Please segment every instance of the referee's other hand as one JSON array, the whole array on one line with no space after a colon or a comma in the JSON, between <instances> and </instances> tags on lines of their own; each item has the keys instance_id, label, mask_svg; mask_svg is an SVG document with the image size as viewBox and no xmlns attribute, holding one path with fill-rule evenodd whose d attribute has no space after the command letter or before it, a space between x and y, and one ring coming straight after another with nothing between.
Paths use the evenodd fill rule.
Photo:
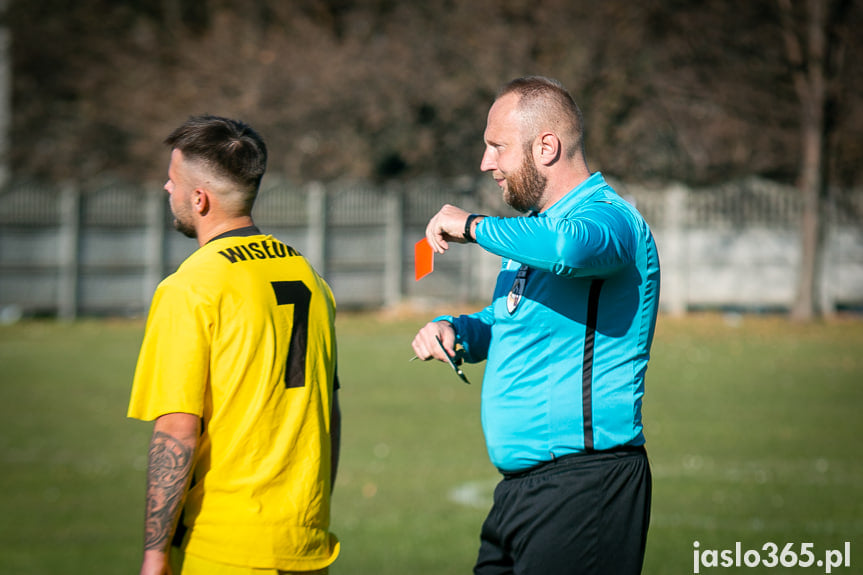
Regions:
<instances>
[{"instance_id":1,"label":"referee's other hand","mask_svg":"<svg viewBox=\"0 0 863 575\"><path fill-rule=\"evenodd\" d=\"M416 335L412 343L412 347L417 357L424 361L435 359L446 362L447 358L443 355L443 351L435 338L439 338L444 347L451 358L455 358L455 332L451 323L444 321L433 321L426 324Z\"/></svg>"}]
</instances>

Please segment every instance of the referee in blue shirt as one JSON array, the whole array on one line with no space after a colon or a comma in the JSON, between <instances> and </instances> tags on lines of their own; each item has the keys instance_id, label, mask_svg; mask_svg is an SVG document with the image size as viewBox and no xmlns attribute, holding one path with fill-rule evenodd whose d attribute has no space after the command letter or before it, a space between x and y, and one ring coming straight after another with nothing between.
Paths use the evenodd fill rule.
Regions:
<instances>
[{"instance_id":1,"label":"referee in blue shirt","mask_svg":"<svg viewBox=\"0 0 863 575\"><path fill-rule=\"evenodd\" d=\"M584 155L581 111L561 83L544 77L524 77L504 85L488 113L481 170L490 172L501 188L505 202L528 216L513 218L478 216L447 204L430 221L425 234L435 253L444 253L452 242L473 242L503 259L491 304L475 314L437 317L420 330L411 345L419 358L445 360L438 338L451 357L460 343L466 362L487 361L482 389L482 423L490 459L504 477L495 489L493 506L482 528L480 549L474 573L482 575L638 574L642 566L650 514L651 478L641 420L644 381L658 308L660 264L652 234L640 214L611 188L600 173L590 173Z\"/></svg>"}]
</instances>

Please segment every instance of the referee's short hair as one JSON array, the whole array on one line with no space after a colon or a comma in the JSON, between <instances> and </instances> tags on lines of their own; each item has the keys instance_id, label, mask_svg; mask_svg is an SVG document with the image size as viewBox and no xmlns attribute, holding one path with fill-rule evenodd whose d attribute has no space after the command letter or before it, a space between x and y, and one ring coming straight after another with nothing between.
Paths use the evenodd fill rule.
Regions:
<instances>
[{"instance_id":1,"label":"referee's short hair","mask_svg":"<svg viewBox=\"0 0 863 575\"><path fill-rule=\"evenodd\" d=\"M529 145L539 132L546 130L554 131L563 144L566 157L573 158L578 153L584 154L583 115L581 110L565 87L556 79L539 76L526 76L509 81L498 92L497 99L512 92L519 96L517 107L528 141L524 144Z\"/></svg>"}]
</instances>

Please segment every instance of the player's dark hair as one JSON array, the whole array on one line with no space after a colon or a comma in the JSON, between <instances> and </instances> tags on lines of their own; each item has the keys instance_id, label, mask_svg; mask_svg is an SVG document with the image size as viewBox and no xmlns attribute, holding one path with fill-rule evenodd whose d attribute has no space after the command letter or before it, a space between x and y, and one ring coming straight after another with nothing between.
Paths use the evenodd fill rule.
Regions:
<instances>
[{"instance_id":1,"label":"player's dark hair","mask_svg":"<svg viewBox=\"0 0 863 575\"><path fill-rule=\"evenodd\" d=\"M581 110L565 87L557 80L541 76L526 76L509 81L498 92L497 99L512 92L519 96L518 107L524 117L535 129L539 129L539 123L561 126L567 133L558 136L567 136L566 156L571 158L580 151L583 155L583 116Z\"/></svg>"},{"instance_id":2,"label":"player's dark hair","mask_svg":"<svg viewBox=\"0 0 863 575\"><path fill-rule=\"evenodd\" d=\"M252 203L260 185L261 180L266 170L267 158L267 149L264 141L258 133L246 123L231 119L210 115L192 116L165 139L165 144L182 152L184 158L202 162L219 176L226 178L238 185Z\"/></svg>"}]
</instances>

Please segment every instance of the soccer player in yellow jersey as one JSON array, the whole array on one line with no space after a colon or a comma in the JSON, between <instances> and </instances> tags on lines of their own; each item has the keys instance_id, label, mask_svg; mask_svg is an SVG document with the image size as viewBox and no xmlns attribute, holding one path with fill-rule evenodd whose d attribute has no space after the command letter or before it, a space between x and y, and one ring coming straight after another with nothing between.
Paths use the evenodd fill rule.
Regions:
<instances>
[{"instance_id":1,"label":"soccer player in yellow jersey","mask_svg":"<svg viewBox=\"0 0 863 575\"><path fill-rule=\"evenodd\" d=\"M152 302L134 380L128 416L155 422L149 452L145 521L145 547L141 574L203 575L324 573L339 553L339 542L329 530L330 498L337 465L340 427L334 326L335 304L330 288L297 251L255 228L250 214L266 166L267 148L257 132L242 122L211 116L191 117L165 140L171 151L167 190L176 229L198 241L200 248L158 286Z\"/></svg>"}]
</instances>

